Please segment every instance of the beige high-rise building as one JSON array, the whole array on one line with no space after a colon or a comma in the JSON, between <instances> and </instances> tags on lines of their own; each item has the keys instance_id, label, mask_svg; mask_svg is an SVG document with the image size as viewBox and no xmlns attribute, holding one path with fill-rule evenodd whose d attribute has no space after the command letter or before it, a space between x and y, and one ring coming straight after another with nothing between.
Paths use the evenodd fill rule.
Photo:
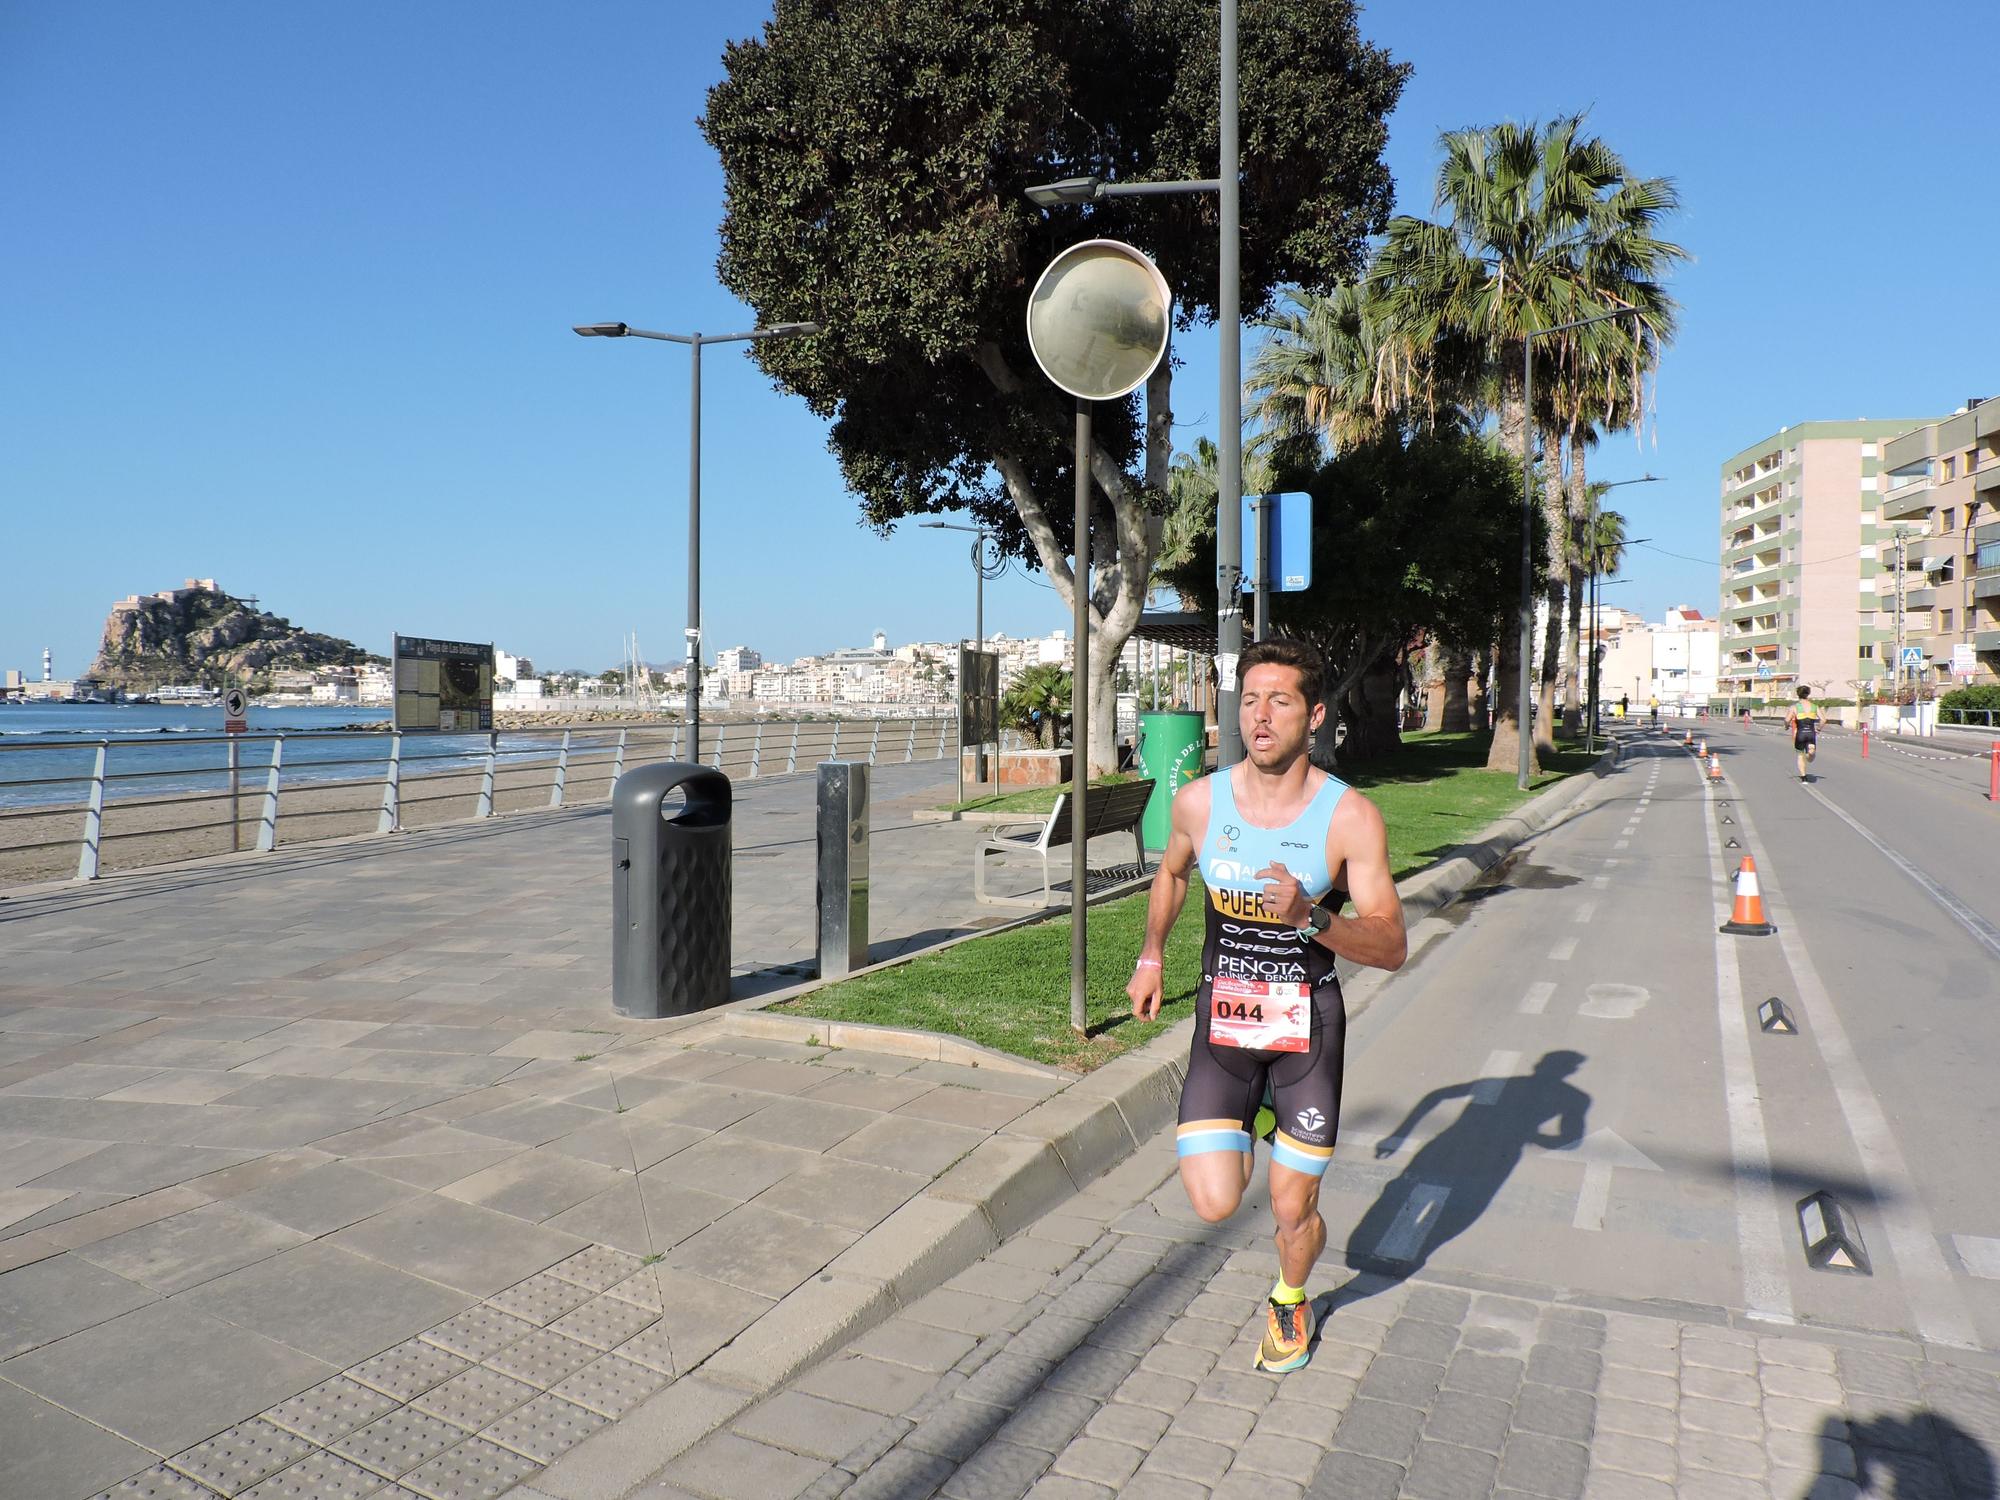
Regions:
<instances>
[{"instance_id":1,"label":"beige high-rise building","mask_svg":"<svg viewBox=\"0 0 2000 1500\"><path fill-rule=\"evenodd\" d=\"M1741 450L1723 465L1721 483L1720 694L1788 698L1803 683L1825 696L1850 697L1892 669L1893 619L1884 615L1882 588L1886 581L1893 612L1893 578L1878 554L1887 535L1880 512L1884 443L1936 419L1797 423Z\"/></svg>"},{"instance_id":2,"label":"beige high-rise building","mask_svg":"<svg viewBox=\"0 0 2000 1500\"><path fill-rule=\"evenodd\" d=\"M1902 532L1904 645L1920 653L1909 674L1942 689L1970 682L2000 682L2000 399L1971 402L1948 418L1918 428L1883 445L1882 553L1892 567L1896 551L1894 532ZM1886 597L1894 610L1892 570Z\"/></svg>"}]
</instances>

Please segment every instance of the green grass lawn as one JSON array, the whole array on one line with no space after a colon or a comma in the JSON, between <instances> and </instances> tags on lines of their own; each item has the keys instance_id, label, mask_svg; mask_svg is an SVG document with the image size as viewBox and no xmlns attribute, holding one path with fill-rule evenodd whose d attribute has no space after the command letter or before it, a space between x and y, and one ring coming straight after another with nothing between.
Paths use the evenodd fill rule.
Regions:
<instances>
[{"instance_id":1,"label":"green grass lawn","mask_svg":"<svg viewBox=\"0 0 2000 1500\"><path fill-rule=\"evenodd\" d=\"M991 793L944 805L944 810L967 812L1001 812L1044 817L1051 811L1058 796L1068 790L1067 782L1051 786L1033 787L1005 793ZM1137 779L1136 773L1116 772L1091 781L1091 787L1105 787Z\"/></svg>"},{"instance_id":2,"label":"green grass lawn","mask_svg":"<svg viewBox=\"0 0 2000 1500\"><path fill-rule=\"evenodd\" d=\"M1124 991L1144 934L1146 895L1142 893L1090 909L1088 916L1088 1036L1070 1030L1068 1008L1070 919L1066 915L970 941L896 967L819 989L773 1009L788 1014L936 1031L1036 1061L1084 1072L1146 1040L1190 1013L1199 975L1203 898L1198 877L1169 942L1164 965L1166 1004L1157 1023L1134 1022ZM1398 878L1421 868L1562 777L1587 769L1592 759L1579 749L1559 749L1527 794L1516 789L1514 773L1484 770L1487 735L1411 734L1397 754L1353 773L1350 781L1379 805L1388 825L1392 866ZM1057 789L1042 788L1009 797L1043 797L1045 813Z\"/></svg>"}]
</instances>

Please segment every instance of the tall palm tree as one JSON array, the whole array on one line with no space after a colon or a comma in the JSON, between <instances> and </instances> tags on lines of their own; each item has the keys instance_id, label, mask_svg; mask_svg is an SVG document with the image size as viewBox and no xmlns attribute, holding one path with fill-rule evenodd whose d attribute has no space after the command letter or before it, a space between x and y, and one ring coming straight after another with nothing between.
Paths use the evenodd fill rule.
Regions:
<instances>
[{"instance_id":1,"label":"tall palm tree","mask_svg":"<svg viewBox=\"0 0 2000 1500\"><path fill-rule=\"evenodd\" d=\"M1583 384L1614 363L1649 359L1674 332L1674 305L1660 279L1686 252L1657 232L1678 199L1668 178L1635 178L1608 144L1584 132L1582 115L1445 133L1434 195L1443 223L1402 216L1392 221L1368 277L1387 327L1415 348L1468 344L1478 349L1497 384L1500 440L1525 465L1536 431L1559 459L1564 422L1554 401L1528 412L1522 381L1523 350L1531 334L1615 309L1632 309L1638 329L1623 319L1537 340L1536 356L1555 378L1543 390L1555 390L1565 378ZM1489 767L1505 770L1518 756L1521 707L1516 701L1519 664L1515 630L1499 630L1499 701ZM1556 511L1550 547L1560 590L1567 522L1564 485L1550 484L1542 502Z\"/></svg>"}]
</instances>

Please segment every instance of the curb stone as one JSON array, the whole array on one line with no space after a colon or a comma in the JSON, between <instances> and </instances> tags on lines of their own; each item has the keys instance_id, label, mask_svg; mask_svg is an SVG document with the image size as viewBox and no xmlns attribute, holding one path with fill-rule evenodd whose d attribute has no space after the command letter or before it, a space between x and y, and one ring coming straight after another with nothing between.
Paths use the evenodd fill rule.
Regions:
<instances>
[{"instance_id":1,"label":"curb stone","mask_svg":"<svg viewBox=\"0 0 2000 1500\"><path fill-rule=\"evenodd\" d=\"M1191 1018L1050 1096L985 1141L727 1345L642 1407L559 1459L536 1479L537 1490L551 1500L615 1500L748 1406L968 1267L1004 1240L1120 1164L1173 1120L1194 1025ZM1549 827L1618 763L1622 747L1614 742L1588 775L1569 776L1399 887L1407 910L1427 916L1447 905L1521 843ZM872 1050L896 1050L889 1039L901 1037L913 1048L952 1043L983 1053L987 1050L934 1034L868 1026L853 1028ZM829 1034L846 1024L754 1015L745 1010L716 1020L721 1029L775 1022L789 1040L793 1023ZM1054 1072L1014 1058L1015 1071Z\"/></svg>"}]
</instances>

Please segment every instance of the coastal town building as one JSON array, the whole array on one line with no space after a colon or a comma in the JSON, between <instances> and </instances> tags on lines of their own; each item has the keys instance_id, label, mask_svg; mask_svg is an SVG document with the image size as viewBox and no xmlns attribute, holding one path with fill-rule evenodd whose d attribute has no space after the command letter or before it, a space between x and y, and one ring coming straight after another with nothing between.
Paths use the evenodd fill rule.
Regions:
<instances>
[{"instance_id":1,"label":"coastal town building","mask_svg":"<svg viewBox=\"0 0 2000 1500\"><path fill-rule=\"evenodd\" d=\"M1883 449L1884 489L1880 505L1882 559L1893 585L1900 560L1903 659L1909 663L1904 677L1941 688L2000 681L2000 399L1972 400L1948 418L1921 426L1887 442Z\"/></svg>"}]
</instances>

